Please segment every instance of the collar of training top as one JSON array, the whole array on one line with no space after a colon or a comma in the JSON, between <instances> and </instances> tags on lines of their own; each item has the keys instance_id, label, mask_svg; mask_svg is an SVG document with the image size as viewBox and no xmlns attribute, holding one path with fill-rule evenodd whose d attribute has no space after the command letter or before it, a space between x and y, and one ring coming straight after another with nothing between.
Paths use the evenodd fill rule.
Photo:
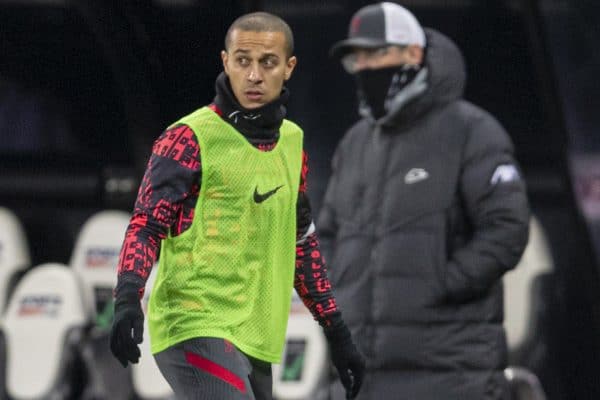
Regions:
<instances>
[{"instance_id":1,"label":"collar of training top","mask_svg":"<svg viewBox=\"0 0 600 400\"><path fill-rule=\"evenodd\" d=\"M223 72L217 77L215 85L216 95L214 101L215 105L221 110L223 118L236 128L242 134L254 142L258 141L271 142L276 141L279 136L279 129L287 111L285 105L289 97L289 90L284 86L280 96L274 101L256 109L248 110L241 106L234 95L228 78L226 74Z\"/></svg>"}]
</instances>

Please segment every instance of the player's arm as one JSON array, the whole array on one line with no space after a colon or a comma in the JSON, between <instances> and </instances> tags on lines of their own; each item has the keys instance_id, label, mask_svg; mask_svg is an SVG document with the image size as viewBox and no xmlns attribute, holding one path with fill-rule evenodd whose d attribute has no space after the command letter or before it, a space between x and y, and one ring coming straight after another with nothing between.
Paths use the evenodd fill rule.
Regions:
<instances>
[{"instance_id":1,"label":"player's arm","mask_svg":"<svg viewBox=\"0 0 600 400\"><path fill-rule=\"evenodd\" d=\"M125 236L118 263L118 279L115 291L115 311L110 340L111 351L125 368L129 362L137 363L140 356L138 344L142 342L144 317L140 302L150 272L157 259L161 241L169 234L178 235L188 228L191 224L200 186L200 163L199 146L192 131L187 126L177 126L165 131L156 141L138 192L133 214Z\"/></svg>"},{"instance_id":2,"label":"player's arm","mask_svg":"<svg viewBox=\"0 0 600 400\"><path fill-rule=\"evenodd\" d=\"M177 126L165 131L155 142L146 170L139 189L132 217L126 233L119 260L117 292L125 286L136 286L141 296L146 281L157 258L161 242L167 235L170 229L174 234L179 234L189 226L193 217L193 212L198 195L201 169L200 168L199 147L193 132L186 126Z\"/></svg>"},{"instance_id":3,"label":"player's arm","mask_svg":"<svg viewBox=\"0 0 600 400\"><path fill-rule=\"evenodd\" d=\"M325 266L313 220L310 203L306 191L306 179L308 170L306 153L303 153L303 162L297 206L297 230L296 263L294 286L298 294L317 322L324 328L334 325L341 319L341 315L335 302Z\"/></svg>"}]
</instances>

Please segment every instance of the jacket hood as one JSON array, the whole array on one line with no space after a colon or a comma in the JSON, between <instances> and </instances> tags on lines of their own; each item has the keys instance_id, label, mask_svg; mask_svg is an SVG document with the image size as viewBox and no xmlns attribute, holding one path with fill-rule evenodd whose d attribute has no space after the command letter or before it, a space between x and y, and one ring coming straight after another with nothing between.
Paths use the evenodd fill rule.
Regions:
<instances>
[{"instance_id":1,"label":"jacket hood","mask_svg":"<svg viewBox=\"0 0 600 400\"><path fill-rule=\"evenodd\" d=\"M466 69L464 59L459 49L451 39L434 29L425 28L428 44L425 53L425 62L424 67L427 71L427 89L400 108L383 117L381 121L383 125L393 125L414 120L435 105L444 104L462 97L466 83Z\"/></svg>"},{"instance_id":2,"label":"jacket hood","mask_svg":"<svg viewBox=\"0 0 600 400\"><path fill-rule=\"evenodd\" d=\"M431 96L436 103L443 103L457 99L463 96L466 80L466 69L464 59L461 52L453 41L446 36L432 29L427 28L426 32L428 45L425 57L425 63L429 71L429 89L423 96Z\"/></svg>"}]
</instances>

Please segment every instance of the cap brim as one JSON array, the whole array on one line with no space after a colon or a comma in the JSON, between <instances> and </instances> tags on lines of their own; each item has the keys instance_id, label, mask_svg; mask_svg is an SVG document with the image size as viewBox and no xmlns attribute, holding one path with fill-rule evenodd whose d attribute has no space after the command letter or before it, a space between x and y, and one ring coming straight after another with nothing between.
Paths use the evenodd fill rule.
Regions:
<instances>
[{"instance_id":1,"label":"cap brim","mask_svg":"<svg viewBox=\"0 0 600 400\"><path fill-rule=\"evenodd\" d=\"M341 41L337 43L332 46L329 52L330 56L337 59L341 58L355 48L374 48L383 47L387 45L387 43L380 39L359 37L355 37Z\"/></svg>"}]
</instances>

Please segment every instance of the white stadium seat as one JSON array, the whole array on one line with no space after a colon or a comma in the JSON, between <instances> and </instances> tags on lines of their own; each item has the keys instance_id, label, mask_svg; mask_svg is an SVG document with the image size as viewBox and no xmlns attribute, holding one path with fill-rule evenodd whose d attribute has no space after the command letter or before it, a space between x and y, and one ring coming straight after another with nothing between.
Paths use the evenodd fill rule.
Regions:
<instances>
[{"instance_id":1,"label":"white stadium seat","mask_svg":"<svg viewBox=\"0 0 600 400\"><path fill-rule=\"evenodd\" d=\"M111 317L111 311L104 308L112 308L112 291L116 284L117 276L117 266L119 254L130 218L130 214L123 211L113 210L105 210L92 215L84 224L76 240L69 265L80 277L85 286L86 296L92 300L95 305L95 310L98 315L97 324L106 329L111 320L104 321L99 319L106 310Z\"/></svg>"},{"instance_id":2,"label":"white stadium seat","mask_svg":"<svg viewBox=\"0 0 600 400\"><path fill-rule=\"evenodd\" d=\"M509 367L505 369L504 374L506 379L509 383L512 391L513 400L546 400L546 395L537 376L525 368L513 367Z\"/></svg>"},{"instance_id":3,"label":"white stadium seat","mask_svg":"<svg viewBox=\"0 0 600 400\"><path fill-rule=\"evenodd\" d=\"M7 209L0 207L0 314L3 312L6 306L11 289L11 285L15 282L17 275L29 267L31 262L29 253L29 249L25 233L22 225L14 213Z\"/></svg>"},{"instance_id":4,"label":"white stadium seat","mask_svg":"<svg viewBox=\"0 0 600 400\"><path fill-rule=\"evenodd\" d=\"M282 358L282 363L273 365L273 395L278 400L292 400L319 399L323 397L322 389L327 388L326 380L330 374L322 372L329 369L329 359L326 341L321 328L308 311L294 291L291 311L286 334L286 344Z\"/></svg>"},{"instance_id":5,"label":"white stadium seat","mask_svg":"<svg viewBox=\"0 0 600 400\"><path fill-rule=\"evenodd\" d=\"M129 399L132 393L131 368L124 369L110 352L109 336L113 315L113 290L117 281L117 269L119 254L130 218L130 214L120 210L104 210L94 214L86 220L78 235L74 246L69 264L72 269L79 277L83 284L85 298L92 306L91 316L94 320L93 330L91 328L84 350L84 358L86 366L90 373L90 379L86 394L93 399L101 399L122 400Z\"/></svg>"},{"instance_id":6,"label":"white stadium seat","mask_svg":"<svg viewBox=\"0 0 600 400\"><path fill-rule=\"evenodd\" d=\"M504 289L504 324L506 332L509 351L511 353L517 352L532 342L541 332L535 332L537 318L536 314L534 286L537 279L553 272L554 266L548 242L542 226L536 218L532 217L530 221L530 227L528 244L520 261L513 271L506 273L503 279ZM524 399L533 400L545 400L545 394L536 375L525 368L512 365L505 369L505 376L516 400Z\"/></svg>"},{"instance_id":7,"label":"white stadium seat","mask_svg":"<svg viewBox=\"0 0 600 400\"><path fill-rule=\"evenodd\" d=\"M141 400L150 399L155 400L174 399L174 395L170 387L161 373L150 350L150 340L149 340L147 319L145 317L143 337L143 341L140 346L141 356L138 364L134 364L132 368L132 375L134 392ZM158 264L154 266L147 282L144 297L142 302L144 313L146 313L148 304L158 267Z\"/></svg>"},{"instance_id":8,"label":"white stadium seat","mask_svg":"<svg viewBox=\"0 0 600 400\"><path fill-rule=\"evenodd\" d=\"M504 287L504 306L505 314L504 325L506 330L509 349L513 350L518 348L525 343L528 338L536 332L533 332L535 318L533 306L533 285L536 278L547 273L552 273L554 267L547 239L542 227L536 218L532 216L530 224L529 242L519 263L514 269L506 274L503 279Z\"/></svg>"},{"instance_id":9,"label":"white stadium seat","mask_svg":"<svg viewBox=\"0 0 600 400\"><path fill-rule=\"evenodd\" d=\"M7 309L2 327L7 351L6 370L6 390L12 399L66 398L70 393L71 387L68 381L69 367L73 365L84 330L89 321L82 298L80 283L71 269L62 264L48 263L34 268L27 272L16 287Z\"/></svg>"}]
</instances>

